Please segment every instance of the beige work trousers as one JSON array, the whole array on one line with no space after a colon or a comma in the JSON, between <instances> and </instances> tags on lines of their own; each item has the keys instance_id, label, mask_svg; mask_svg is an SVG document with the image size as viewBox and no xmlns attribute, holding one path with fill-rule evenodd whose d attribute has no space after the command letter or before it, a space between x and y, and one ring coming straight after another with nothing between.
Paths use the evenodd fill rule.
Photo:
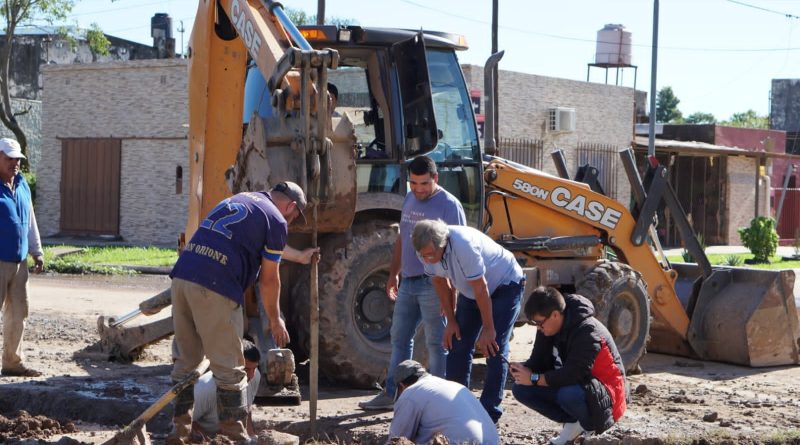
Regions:
<instances>
[{"instance_id":1,"label":"beige work trousers","mask_svg":"<svg viewBox=\"0 0 800 445\"><path fill-rule=\"evenodd\" d=\"M175 334L173 352L174 367L171 376L174 382L180 380L197 368L206 356L210 362L210 367L219 389L229 391L243 391L247 386L241 339L243 331L243 317L241 306L232 300L222 295L197 284L177 278L173 278L171 287L172 299L172 312Z\"/></svg>"},{"instance_id":2,"label":"beige work trousers","mask_svg":"<svg viewBox=\"0 0 800 445\"><path fill-rule=\"evenodd\" d=\"M2 314L3 326L3 340L2 369L13 370L21 368L23 359L22 342L26 319L28 315L28 303L27 286L28 276L27 261L17 262L0 262L0 306L3 310Z\"/></svg>"}]
</instances>

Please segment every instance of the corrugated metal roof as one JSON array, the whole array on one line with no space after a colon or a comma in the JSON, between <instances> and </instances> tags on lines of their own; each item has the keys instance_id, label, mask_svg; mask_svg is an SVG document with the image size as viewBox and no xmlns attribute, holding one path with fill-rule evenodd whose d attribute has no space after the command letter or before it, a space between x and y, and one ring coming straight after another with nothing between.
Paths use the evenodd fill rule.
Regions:
<instances>
[{"instance_id":1,"label":"corrugated metal roof","mask_svg":"<svg viewBox=\"0 0 800 445\"><path fill-rule=\"evenodd\" d=\"M60 30L65 29L70 33L74 33L80 31L78 27L71 26L59 27L61 26L31 25L26 26L20 26L15 29L14 35L53 35L60 34ZM5 35L5 32L0 32L0 35Z\"/></svg>"},{"instance_id":2,"label":"corrugated metal roof","mask_svg":"<svg viewBox=\"0 0 800 445\"><path fill-rule=\"evenodd\" d=\"M712 155L729 155L751 157L759 157L789 159L797 161L800 160L800 155L796 155L783 153L776 153L748 150L736 147L721 146L697 141L680 141L656 138L654 146L657 150L707 156ZM648 146L648 137L644 136L636 136L635 141L636 149L641 150L647 150Z\"/></svg>"}]
</instances>

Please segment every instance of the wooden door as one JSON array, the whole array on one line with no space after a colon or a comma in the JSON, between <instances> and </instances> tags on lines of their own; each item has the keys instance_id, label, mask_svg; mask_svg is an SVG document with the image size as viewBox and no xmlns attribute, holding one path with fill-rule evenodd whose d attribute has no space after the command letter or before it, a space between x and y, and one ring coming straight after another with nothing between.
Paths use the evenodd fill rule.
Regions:
<instances>
[{"instance_id":1,"label":"wooden door","mask_svg":"<svg viewBox=\"0 0 800 445\"><path fill-rule=\"evenodd\" d=\"M67 235L119 235L121 142L119 139L96 139L70 139L62 140L61 218L60 225L61 233Z\"/></svg>"}]
</instances>

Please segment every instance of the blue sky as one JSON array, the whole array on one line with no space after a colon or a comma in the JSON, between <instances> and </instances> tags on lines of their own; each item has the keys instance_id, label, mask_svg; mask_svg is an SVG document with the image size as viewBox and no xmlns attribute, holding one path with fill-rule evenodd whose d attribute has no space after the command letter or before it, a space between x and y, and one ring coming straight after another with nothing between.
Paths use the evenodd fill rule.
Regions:
<instances>
[{"instance_id":1,"label":"blue sky","mask_svg":"<svg viewBox=\"0 0 800 445\"><path fill-rule=\"evenodd\" d=\"M800 78L800 0L660 0L657 87L670 86L681 101L679 107L685 116L698 111L713 113L718 119L727 119L731 114L752 108L760 114L768 114L771 78ZM633 35L633 64L638 65L637 89L650 91L653 1L649 0L499 0L500 17L499 48L507 52L500 64L501 69L586 81L587 63L593 63L597 32L607 23L623 24ZM359 25L433 29L459 33L466 36L471 49L458 55L462 63L483 64L491 49L491 0L327 0L325 15L355 19ZM187 43L198 2L187 0L78 0L70 20L84 27L96 21L108 34L144 43L151 43L149 27L151 15L165 11L172 17L177 46L181 45L180 20L185 28L183 43ZM317 0L284 0L283 5L316 14ZM623 85L633 86L633 69L623 71ZM593 68L591 81L604 82L604 73ZM609 79L613 84L614 74L611 70Z\"/></svg>"}]
</instances>

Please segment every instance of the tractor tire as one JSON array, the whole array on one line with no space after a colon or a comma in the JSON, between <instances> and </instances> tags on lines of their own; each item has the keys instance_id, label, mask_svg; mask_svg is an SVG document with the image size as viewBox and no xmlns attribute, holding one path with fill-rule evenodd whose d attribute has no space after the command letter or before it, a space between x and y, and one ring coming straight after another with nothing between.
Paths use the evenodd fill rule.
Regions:
<instances>
[{"instance_id":1,"label":"tractor tire","mask_svg":"<svg viewBox=\"0 0 800 445\"><path fill-rule=\"evenodd\" d=\"M618 262L602 261L590 270L577 284L576 293L591 300L595 308L595 317L605 325L613 337L627 372L636 372L640 361L643 357L649 337L650 321L650 303L645 284L640 274L627 265Z\"/></svg>"},{"instance_id":2,"label":"tractor tire","mask_svg":"<svg viewBox=\"0 0 800 445\"><path fill-rule=\"evenodd\" d=\"M386 295L385 289L395 241L398 234L398 224L389 221L377 220L354 225L352 229L352 237L348 243L345 235L333 235L321 240L321 260L319 266L319 356L320 370L328 379L361 388L374 388L385 376L391 354L390 331L394 304ZM293 292L293 321L301 348L310 354L309 297L309 283L307 278L299 281Z\"/></svg>"}]
</instances>

